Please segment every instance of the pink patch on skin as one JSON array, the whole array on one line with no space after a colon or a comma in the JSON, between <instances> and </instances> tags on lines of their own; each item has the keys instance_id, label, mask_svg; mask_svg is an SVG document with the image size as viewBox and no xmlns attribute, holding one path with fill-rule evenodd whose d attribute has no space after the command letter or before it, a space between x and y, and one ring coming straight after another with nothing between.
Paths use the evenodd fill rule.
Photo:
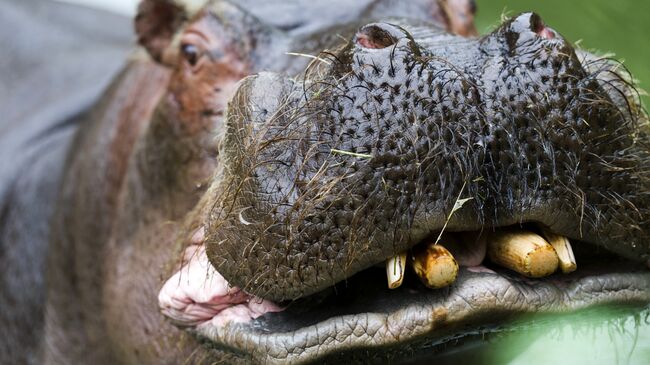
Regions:
<instances>
[{"instance_id":1,"label":"pink patch on skin","mask_svg":"<svg viewBox=\"0 0 650 365\"><path fill-rule=\"evenodd\" d=\"M460 266L467 267L473 267L481 265L485 258L487 249L487 241L485 233L479 236L473 233L464 233L466 234L461 234L458 240L448 242L445 247L450 251Z\"/></svg>"},{"instance_id":2,"label":"pink patch on skin","mask_svg":"<svg viewBox=\"0 0 650 365\"><path fill-rule=\"evenodd\" d=\"M360 46L365 48L372 49L377 49L381 48L370 39L368 35L364 34L360 33L362 34L357 34L357 41Z\"/></svg>"},{"instance_id":3,"label":"pink patch on skin","mask_svg":"<svg viewBox=\"0 0 650 365\"><path fill-rule=\"evenodd\" d=\"M189 246L184 254L186 264L169 279L165 282L158 296L159 306L162 313L178 326L195 326L209 322L221 326L231 322L247 322L266 313L284 310L271 302L250 295L235 287L230 287L228 283L213 267L210 263L205 252L205 246L200 246Z\"/></svg>"},{"instance_id":4,"label":"pink patch on skin","mask_svg":"<svg viewBox=\"0 0 650 365\"><path fill-rule=\"evenodd\" d=\"M183 255L183 261L184 265L189 262L197 255L201 253L201 246L195 245L191 245L186 248Z\"/></svg>"},{"instance_id":5,"label":"pink patch on skin","mask_svg":"<svg viewBox=\"0 0 650 365\"><path fill-rule=\"evenodd\" d=\"M372 34L362 30L362 31L357 33L355 37L356 39L356 43L360 46L367 49L380 49L385 48L395 43L392 39L384 38L376 38L376 33L374 37Z\"/></svg>"},{"instance_id":6,"label":"pink patch on skin","mask_svg":"<svg viewBox=\"0 0 650 365\"><path fill-rule=\"evenodd\" d=\"M555 38L555 34L553 31L546 27L543 27L537 34L543 38L549 39L553 39Z\"/></svg>"},{"instance_id":7,"label":"pink patch on skin","mask_svg":"<svg viewBox=\"0 0 650 365\"><path fill-rule=\"evenodd\" d=\"M191 238L190 243L193 245L202 245L205 239L205 229L203 226L201 227L195 231Z\"/></svg>"}]
</instances>

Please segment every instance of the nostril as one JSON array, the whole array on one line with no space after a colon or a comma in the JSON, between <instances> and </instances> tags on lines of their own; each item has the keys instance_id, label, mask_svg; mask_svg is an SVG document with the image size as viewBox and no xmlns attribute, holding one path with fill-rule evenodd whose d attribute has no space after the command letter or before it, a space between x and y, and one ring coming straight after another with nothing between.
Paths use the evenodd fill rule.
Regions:
<instances>
[{"instance_id":1,"label":"nostril","mask_svg":"<svg viewBox=\"0 0 650 365\"><path fill-rule=\"evenodd\" d=\"M527 41L537 38L547 39L549 40L557 38L558 36L556 32L550 28L546 27L543 20L537 13L524 13L518 16L511 21L505 30L506 39L510 48L513 49L518 44L522 44Z\"/></svg>"},{"instance_id":2,"label":"nostril","mask_svg":"<svg viewBox=\"0 0 650 365\"><path fill-rule=\"evenodd\" d=\"M551 29L545 26L544 22L540 16L533 12L530 16L530 30L539 36L546 39L552 39L556 37L555 32Z\"/></svg>"},{"instance_id":3,"label":"nostril","mask_svg":"<svg viewBox=\"0 0 650 365\"><path fill-rule=\"evenodd\" d=\"M523 14L524 17L528 17L529 29L534 32L536 33L542 29L544 28L544 23L542 19L538 14L534 13Z\"/></svg>"},{"instance_id":4,"label":"nostril","mask_svg":"<svg viewBox=\"0 0 650 365\"><path fill-rule=\"evenodd\" d=\"M397 37L388 30L378 24L371 24L363 27L355 36L355 43L363 48L372 49L380 49L388 47L395 44L397 41Z\"/></svg>"}]
</instances>

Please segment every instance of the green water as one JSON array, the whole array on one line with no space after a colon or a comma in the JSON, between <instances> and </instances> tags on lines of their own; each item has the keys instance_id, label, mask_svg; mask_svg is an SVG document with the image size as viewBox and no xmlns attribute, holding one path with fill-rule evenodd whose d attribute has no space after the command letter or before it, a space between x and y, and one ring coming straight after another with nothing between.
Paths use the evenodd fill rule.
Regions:
<instances>
[{"instance_id":1,"label":"green water","mask_svg":"<svg viewBox=\"0 0 650 365\"><path fill-rule=\"evenodd\" d=\"M477 0L478 9L477 26L481 33L487 33L499 24L503 14L511 16L524 11L534 11L540 14L547 24L573 43L578 42L580 47L600 54L613 53L617 59L622 60L637 80L642 89L650 90L650 28L650 1L639 0ZM641 316L630 316L613 320L611 315L605 312L592 313L591 324L575 323L570 320L538 326L529 330L505 335L491 345L483 360L490 364L529 365L554 364L634 364L645 365L650 364L650 324L646 318L648 310ZM643 100L646 106L650 105L650 98L646 95Z\"/></svg>"},{"instance_id":2,"label":"green water","mask_svg":"<svg viewBox=\"0 0 650 365\"><path fill-rule=\"evenodd\" d=\"M535 319L520 326L518 330L496 336L491 342L488 348L480 357L480 361L484 364L533 365L557 364L622 365L650 365L650 323L648 317L650 313L648 309L639 313L635 311L631 314L621 314L622 309L610 308L601 308L571 315L568 317Z\"/></svg>"},{"instance_id":3,"label":"green water","mask_svg":"<svg viewBox=\"0 0 650 365\"><path fill-rule=\"evenodd\" d=\"M650 90L650 20L650 1L644 0L477 0L478 11L476 23L481 34L488 32L498 25L503 14L512 16L525 11L534 11L541 15L547 25L556 30L571 42L579 42L580 47L589 50L596 50L599 54L613 53L618 60L623 60L625 65L640 82L641 89ZM646 106L650 105L650 98L646 96L643 101Z\"/></svg>"}]
</instances>

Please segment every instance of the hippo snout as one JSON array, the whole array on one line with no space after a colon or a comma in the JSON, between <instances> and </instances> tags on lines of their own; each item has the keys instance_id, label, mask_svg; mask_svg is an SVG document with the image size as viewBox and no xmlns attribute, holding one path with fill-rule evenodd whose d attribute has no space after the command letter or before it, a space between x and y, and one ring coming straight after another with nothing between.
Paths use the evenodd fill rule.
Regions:
<instances>
[{"instance_id":1,"label":"hippo snout","mask_svg":"<svg viewBox=\"0 0 650 365\"><path fill-rule=\"evenodd\" d=\"M515 17L484 38L465 39L426 25L399 23L372 23L363 27L341 49L321 54L300 80L267 73L245 79L227 108L226 135L223 142L224 174L214 185L215 203L210 215L207 244L209 258L218 271L232 283L258 296L277 301L296 299L319 291L405 251L439 232L490 232L515 225L530 224L569 238L589 249L600 247L632 260L647 259L650 249L648 242L648 155L645 118L633 96L623 88L623 78L605 79L612 66L577 54L573 47L532 12Z\"/></svg>"}]
</instances>

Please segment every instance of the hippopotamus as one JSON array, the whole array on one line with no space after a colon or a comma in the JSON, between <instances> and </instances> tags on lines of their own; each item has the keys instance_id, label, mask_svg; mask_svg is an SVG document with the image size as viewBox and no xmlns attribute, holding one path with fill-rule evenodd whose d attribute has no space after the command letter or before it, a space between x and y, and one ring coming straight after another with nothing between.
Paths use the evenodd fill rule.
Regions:
<instances>
[{"instance_id":1,"label":"hippopotamus","mask_svg":"<svg viewBox=\"0 0 650 365\"><path fill-rule=\"evenodd\" d=\"M4 175L0 222L2 283L0 319L4 329L0 363L62 364L371 363L426 361L444 353L449 343L483 336L504 327L524 314L568 313L610 304L641 308L650 303L650 156L648 120L631 77L617 62L575 48L535 13L516 14L487 35L478 36L472 21L476 6L471 0L258 1L142 0L134 23L139 47L103 93L53 128L20 134L35 142L55 133L29 160L16 159ZM427 279L440 274L449 280L434 288ZM17 118L9 130L24 129Z\"/></svg>"}]
</instances>

